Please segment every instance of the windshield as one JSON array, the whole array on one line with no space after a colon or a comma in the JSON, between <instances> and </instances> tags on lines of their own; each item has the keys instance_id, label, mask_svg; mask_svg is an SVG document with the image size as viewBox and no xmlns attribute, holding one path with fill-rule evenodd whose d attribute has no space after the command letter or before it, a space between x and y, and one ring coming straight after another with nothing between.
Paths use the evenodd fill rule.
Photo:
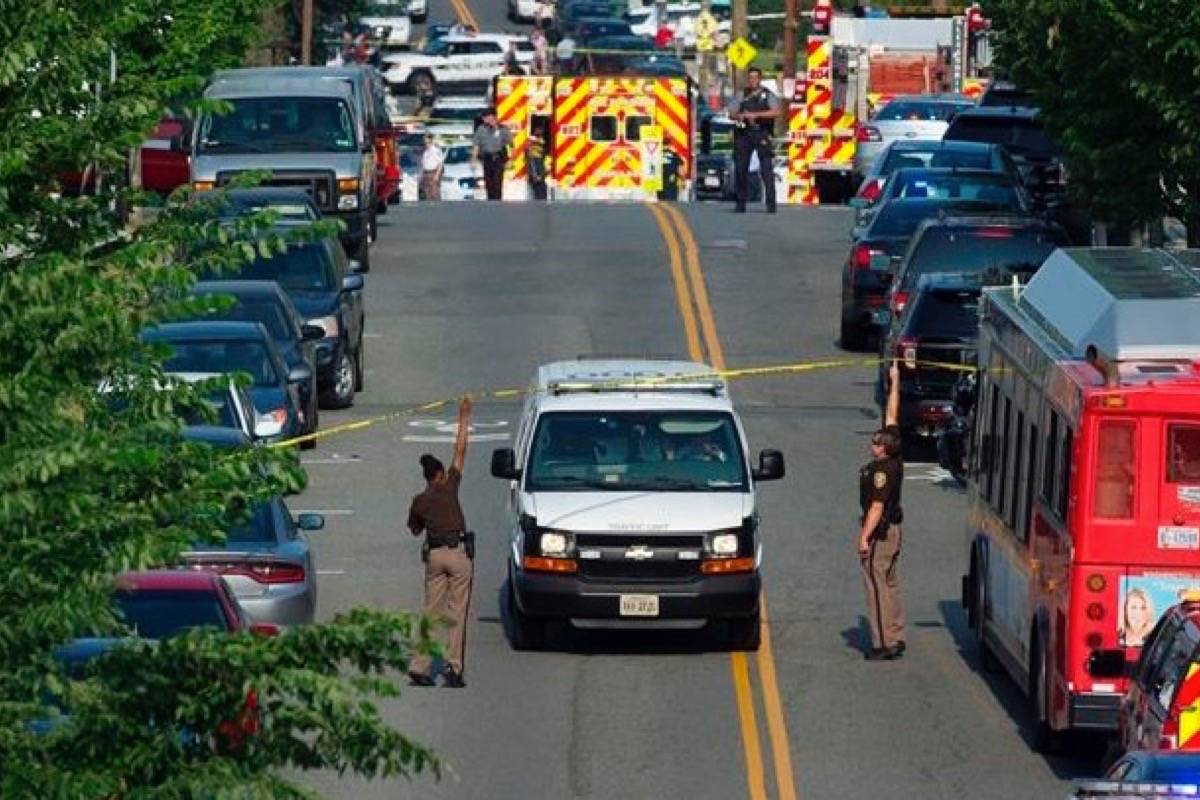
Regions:
<instances>
[{"instance_id":1,"label":"windshield","mask_svg":"<svg viewBox=\"0 0 1200 800\"><path fill-rule=\"evenodd\" d=\"M905 171L894 176L888 196L895 198L920 198L960 200L977 200L1016 210L1023 210L1022 199L1013 180L1002 173L980 173L968 174L951 172L923 171Z\"/></svg>"},{"instance_id":2,"label":"windshield","mask_svg":"<svg viewBox=\"0 0 1200 800\"><path fill-rule=\"evenodd\" d=\"M262 323L274 341L289 342L296 338L296 334L281 303L264 298L239 298L234 306L224 313L206 316L205 320L221 320Z\"/></svg>"},{"instance_id":3,"label":"windshield","mask_svg":"<svg viewBox=\"0 0 1200 800\"><path fill-rule=\"evenodd\" d=\"M142 590L138 591L121 591L116 594L116 605L123 620L140 638L161 639L182 633L194 628L209 627L227 631L229 627L217 596L211 592L193 591L181 591Z\"/></svg>"},{"instance_id":4,"label":"windshield","mask_svg":"<svg viewBox=\"0 0 1200 800\"><path fill-rule=\"evenodd\" d=\"M267 349L260 343L247 340L185 340L169 342L174 352L164 365L166 370L176 372L220 373L245 372L251 375L255 386L274 386L279 382Z\"/></svg>"},{"instance_id":5,"label":"windshield","mask_svg":"<svg viewBox=\"0 0 1200 800\"><path fill-rule=\"evenodd\" d=\"M182 416L186 425L207 425L214 424L218 427L241 429L233 403L233 397L229 389L212 392L206 398L207 403L215 412L215 422L207 417L198 409L190 410Z\"/></svg>"},{"instance_id":6,"label":"windshield","mask_svg":"<svg viewBox=\"0 0 1200 800\"><path fill-rule=\"evenodd\" d=\"M229 101L233 108L226 114L206 114L202 120L197 149L198 153L338 152L353 152L357 147L352 115L348 106L343 100L320 97L272 97L236 99Z\"/></svg>"},{"instance_id":7,"label":"windshield","mask_svg":"<svg viewBox=\"0 0 1200 800\"><path fill-rule=\"evenodd\" d=\"M265 259L260 256L243 270L241 277L246 279L275 280L286 290L301 291L332 291L332 266L329 254L324 244L320 242L289 243L287 251Z\"/></svg>"},{"instance_id":8,"label":"windshield","mask_svg":"<svg viewBox=\"0 0 1200 800\"><path fill-rule=\"evenodd\" d=\"M945 138L951 140L980 142L1005 145L1010 151L1022 154L1040 155L1050 157L1056 153L1057 149L1038 121L1030 119L959 116L952 124Z\"/></svg>"},{"instance_id":9,"label":"windshield","mask_svg":"<svg viewBox=\"0 0 1200 800\"><path fill-rule=\"evenodd\" d=\"M951 168L990 169L992 166L990 153L986 151L975 151L967 152L941 148L929 151L899 150L893 148L888 153L881 170L882 176L888 176L897 170L903 168Z\"/></svg>"},{"instance_id":10,"label":"windshield","mask_svg":"<svg viewBox=\"0 0 1200 800\"><path fill-rule=\"evenodd\" d=\"M551 412L540 417L528 461L526 489L530 491L745 491L746 476L739 436L731 415L726 413L664 412Z\"/></svg>"},{"instance_id":11,"label":"windshield","mask_svg":"<svg viewBox=\"0 0 1200 800\"><path fill-rule=\"evenodd\" d=\"M927 229L918 242L905 271L903 281L905 287L913 286L921 274L939 273L982 274L985 283L993 285L1007 283L1015 273L1027 279L1060 243L1057 236L1042 230L983 225L977 228L937 227Z\"/></svg>"},{"instance_id":12,"label":"windshield","mask_svg":"<svg viewBox=\"0 0 1200 800\"><path fill-rule=\"evenodd\" d=\"M972 102L963 102L893 101L880 110L876 117L877 121L947 121L956 113L973 106Z\"/></svg>"},{"instance_id":13,"label":"windshield","mask_svg":"<svg viewBox=\"0 0 1200 800\"><path fill-rule=\"evenodd\" d=\"M442 106L435 106L432 111L430 123L435 124L442 121L474 121L481 116L486 109L482 107L468 106L452 106L448 107Z\"/></svg>"},{"instance_id":14,"label":"windshield","mask_svg":"<svg viewBox=\"0 0 1200 800\"><path fill-rule=\"evenodd\" d=\"M931 289L920 293L907 327L907 332L914 336L934 338L976 339L979 324L978 315L979 291L967 290Z\"/></svg>"},{"instance_id":15,"label":"windshield","mask_svg":"<svg viewBox=\"0 0 1200 800\"><path fill-rule=\"evenodd\" d=\"M231 543L241 542L246 543L271 543L277 541L271 503L267 502L257 505L249 520L243 524L235 526L228 534L227 541Z\"/></svg>"},{"instance_id":16,"label":"windshield","mask_svg":"<svg viewBox=\"0 0 1200 800\"><path fill-rule=\"evenodd\" d=\"M461 164L470 162L473 154L473 148L469 145L458 145L447 148L445 156L445 164Z\"/></svg>"}]
</instances>

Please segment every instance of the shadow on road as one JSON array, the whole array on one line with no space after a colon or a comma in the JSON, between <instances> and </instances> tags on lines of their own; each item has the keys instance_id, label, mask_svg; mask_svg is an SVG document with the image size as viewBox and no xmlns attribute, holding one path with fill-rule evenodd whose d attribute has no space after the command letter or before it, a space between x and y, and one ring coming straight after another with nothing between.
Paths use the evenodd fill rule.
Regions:
<instances>
[{"instance_id":1,"label":"shadow on road","mask_svg":"<svg viewBox=\"0 0 1200 800\"><path fill-rule=\"evenodd\" d=\"M990 673L982 667L973 633L967 623L966 614L957 600L942 600L938 605L945 624L963 660L989 689L1000 705L1018 727L1027 746L1033 749L1034 721L1027 696L1006 672ZM1076 734L1070 736L1063 754L1042 755L1047 764L1056 776L1066 780L1097 777L1101 771L1101 765L1109 737L1097 734Z\"/></svg>"}]
</instances>

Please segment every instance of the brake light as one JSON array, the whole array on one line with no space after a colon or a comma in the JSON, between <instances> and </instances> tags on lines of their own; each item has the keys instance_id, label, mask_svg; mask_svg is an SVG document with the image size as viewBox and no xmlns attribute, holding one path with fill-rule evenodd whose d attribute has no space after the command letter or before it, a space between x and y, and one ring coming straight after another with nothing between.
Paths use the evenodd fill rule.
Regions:
<instances>
[{"instance_id":1,"label":"brake light","mask_svg":"<svg viewBox=\"0 0 1200 800\"><path fill-rule=\"evenodd\" d=\"M880 132L874 126L864 125L858 125L856 132L856 140L859 142L881 142L882 138Z\"/></svg>"},{"instance_id":2,"label":"brake light","mask_svg":"<svg viewBox=\"0 0 1200 800\"><path fill-rule=\"evenodd\" d=\"M852 258L851 262L854 269L857 270L870 268L872 253L868 245L862 244L858 244L853 249Z\"/></svg>"},{"instance_id":3,"label":"brake light","mask_svg":"<svg viewBox=\"0 0 1200 800\"><path fill-rule=\"evenodd\" d=\"M996 226L980 227L974 231L975 236L979 238L989 238L998 239L1003 238L1005 239L1014 237L1014 230L1011 228Z\"/></svg>"},{"instance_id":4,"label":"brake light","mask_svg":"<svg viewBox=\"0 0 1200 800\"><path fill-rule=\"evenodd\" d=\"M917 365L917 347L918 343L917 339L910 337L903 337L897 341L897 350L896 355L898 359L902 361L904 366L908 369L915 370Z\"/></svg>"},{"instance_id":5,"label":"brake light","mask_svg":"<svg viewBox=\"0 0 1200 800\"><path fill-rule=\"evenodd\" d=\"M264 584L300 583L306 580L306 569L301 565L271 562L243 562L241 563L200 563L195 566L224 575L240 575Z\"/></svg>"},{"instance_id":6,"label":"brake light","mask_svg":"<svg viewBox=\"0 0 1200 800\"><path fill-rule=\"evenodd\" d=\"M891 301L891 309L894 314L899 314L905 308L910 292L897 290L897 291L893 293Z\"/></svg>"},{"instance_id":7,"label":"brake light","mask_svg":"<svg viewBox=\"0 0 1200 800\"><path fill-rule=\"evenodd\" d=\"M864 182L858 193L859 197L871 203L875 202L879 199L884 181L880 178L875 178Z\"/></svg>"}]
</instances>

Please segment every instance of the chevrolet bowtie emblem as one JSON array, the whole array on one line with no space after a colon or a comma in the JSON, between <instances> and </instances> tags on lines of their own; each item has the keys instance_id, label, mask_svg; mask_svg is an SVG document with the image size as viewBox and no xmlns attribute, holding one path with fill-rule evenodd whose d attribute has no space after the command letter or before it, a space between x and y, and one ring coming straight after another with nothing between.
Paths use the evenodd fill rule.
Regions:
<instances>
[{"instance_id":1,"label":"chevrolet bowtie emblem","mask_svg":"<svg viewBox=\"0 0 1200 800\"><path fill-rule=\"evenodd\" d=\"M625 558L635 560L645 560L653 558L654 551L643 545L637 545L627 549L625 553Z\"/></svg>"}]
</instances>

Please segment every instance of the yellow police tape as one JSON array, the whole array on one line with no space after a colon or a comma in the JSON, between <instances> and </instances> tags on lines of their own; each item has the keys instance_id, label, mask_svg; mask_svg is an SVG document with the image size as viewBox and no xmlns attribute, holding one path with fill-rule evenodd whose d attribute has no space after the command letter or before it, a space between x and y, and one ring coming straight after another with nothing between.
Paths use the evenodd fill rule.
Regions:
<instances>
[{"instance_id":1,"label":"yellow police tape","mask_svg":"<svg viewBox=\"0 0 1200 800\"><path fill-rule=\"evenodd\" d=\"M669 375L640 379L633 381L598 382L588 385L595 390L607 387L633 389L644 386L648 389L675 382L681 383L709 379L737 380L746 378L793 374L826 369L879 366L885 359L870 357L801 362L705 372ZM457 396L416 405L392 412L338 425L312 433L272 443L266 446L273 448L291 447L309 441L314 441L366 428L407 417L452 406L460 396L467 396L475 400L496 400L517 398L530 394L530 389L500 388L465 392ZM973 365L959 363L918 360L915 365L960 372L974 372L978 369Z\"/></svg>"}]
</instances>

